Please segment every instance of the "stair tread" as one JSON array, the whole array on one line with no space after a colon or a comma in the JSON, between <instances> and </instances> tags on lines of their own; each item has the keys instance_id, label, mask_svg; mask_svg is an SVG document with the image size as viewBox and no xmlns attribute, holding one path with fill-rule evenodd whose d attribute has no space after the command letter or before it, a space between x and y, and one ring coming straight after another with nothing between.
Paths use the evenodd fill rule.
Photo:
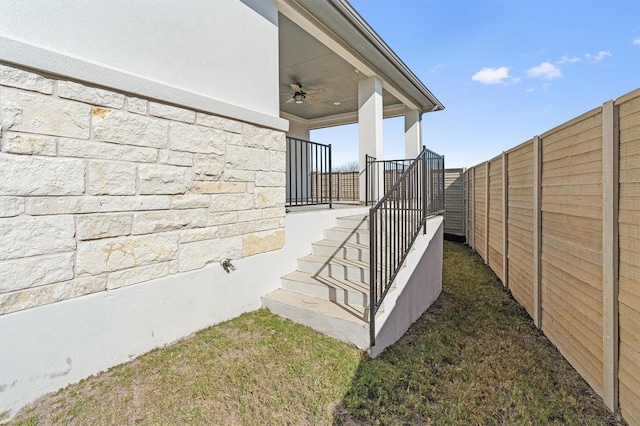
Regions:
<instances>
[{"instance_id":1,"label":"stair tread","mask_svg":"<svg viewBox=\"0 0 640 426\"><path fill-rule=\"evenodd\" d=\"M348 259L347 258L333 257L321 255L310 254L299 258L299 260L321 263L324 263L358 268L363 269L369 269L369 262L367 261Z\"/></svg>"},{"instance_id":2,"label":"stair tread","mask_svg":"<svg viewBox=\"0 0 640 426\"><path fill-rule=\"evenodd\" d=\"M270 300L312 311L318 313L340 319L364 324L368 326L368 321L364 321L368 318L369 310L363 307L340 304L334 302L319 298L289 291L284 289L279 289L263 297L266 300Z\"/></svg>"},{"instance_id":3,"label":"stair tread","mask_svg":"<svg viewBox=\"0 0 640 426\"><path fill-rule=\"evenodd\" d=\"M360 292L367 295L369 291L369 285L362 282L351 281L344 279L325 276L320 276L300 271L295 271L281 278L288 280L300 282L313 285L320 285L349 291Z\"/></svg>"}]
</instances>

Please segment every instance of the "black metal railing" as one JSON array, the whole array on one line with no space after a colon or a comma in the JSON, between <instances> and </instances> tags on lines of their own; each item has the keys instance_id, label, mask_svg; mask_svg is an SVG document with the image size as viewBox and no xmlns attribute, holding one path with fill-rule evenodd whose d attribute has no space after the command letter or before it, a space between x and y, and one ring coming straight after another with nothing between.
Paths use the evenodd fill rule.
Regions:
<instances>
[{"instance_id":1,"label":"black metal railing","mask_svg":"<svg viewBox=\"0 0 640 426\"><path fill-rule=\"evenodd\" d=\"M369 303L370 313L370 338L371 346L375 346L375 317L381 305L421 229L426 233L427 216L444 212L444 157L423 148L419 156L408 164L403 160L397 163L397 168L403 171L380 199L370 210L369 216L370 238L370 299ZM381 163L373 159L372 163ZM383 186L386 189L386 181Z\"/></svg>"},{"instance_id":2,"label":"black metal railing","mask_svg":"<svg viewBox=\"0 0 640 426\"><path fill-rule=\"evenodd\" d=\"M365 195L365 205L375 204L393 185L408 168L415 159L387 160L377 160L374 156L365 155L366 162L365 175L365 186L366 190Z\"/></svg>"},{"instance_id":3,"label":"black metal railing","mask_svg":"<svg viewBox=\"0 0 640 426\"><path fill-rule=\"evenodd\" d=\"M333 203L332 192L331 149L331 145L327 145L291 137L287 137L286 180L286 206L294 206L328 204L331 209Z\"/></svg>"}]
</instances>

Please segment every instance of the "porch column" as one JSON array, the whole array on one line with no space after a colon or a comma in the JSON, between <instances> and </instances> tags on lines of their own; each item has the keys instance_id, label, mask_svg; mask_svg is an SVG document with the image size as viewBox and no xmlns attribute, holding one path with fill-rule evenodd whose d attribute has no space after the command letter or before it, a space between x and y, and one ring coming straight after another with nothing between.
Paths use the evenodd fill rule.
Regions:
<instances>
[{"instance_id":1,"label":"porch column","mask_svg":"<svg viewBox=\"0 0 640 426\"><path fill-rule=\"evenodd\" d=\"M374 156L379 160L383 160L383 112L382 81L376 77L371 77L358 82L358 105L359 141L359 162L361 171L366 168L366 155ZM366 183L365 174L363 173L360 180L360 201L364 202L366 198ZM379 182L383 182L380 178Z\"/></svg>"},{"instance_id":2,"label":"porch column","mask_svg":"<svg viewBox=\"0 0 640 426\"><path fill-rule=\"evenodd\" d=\"M405 159L415 159L422 150L421 119L421 115L420 111L405 107L405 116L404 114L405 122Z\"/></svg>"}]
</instances>

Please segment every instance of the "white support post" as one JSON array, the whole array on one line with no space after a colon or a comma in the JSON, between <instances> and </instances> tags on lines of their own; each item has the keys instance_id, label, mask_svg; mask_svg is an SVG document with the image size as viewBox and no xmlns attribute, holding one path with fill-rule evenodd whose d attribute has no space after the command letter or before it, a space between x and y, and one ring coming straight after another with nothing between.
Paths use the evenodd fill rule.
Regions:
<instances>
[{"instance_id":1,"label":"white support post","mask_svg":"<svg viewBox=\"0 0 640 426\"><path fill-rule=\"evenodd\" d=\"M359 106L358 113L359 135L359 162L361 171L365 169L366 165L366 155L374 156L379 160L383 160L383 112L382 81L376 77L371 77L359 81L358 86L358 98ZM366 185L364 176L360 180L360 201L364 203L366 196ZM379 176L379 182L382 186L382 176Z\"/></svg>"},{"instance_id":2,"label":"white support post","mask_svg":"<svg viewBox=\"0 0 640 426\"><path fill-rule=\"evenodd\" d=\"M618 196L619 188L619 146L618 111L613 100L603 104L602 117L603 127L602 142L603 158L602 162L603 174L602 178L603 210L603 331L603 399L608 408L615 413L618 407L618 331L618 277L619 273L618 258L618 214L619 200Z\"/></svg>"},{"instance_id":3,"label":"white support post","mask_svg":"<svg viewBox=\"0 0 640 426\"><path fill-rule=\"evenodd\" d=\"M420 111L405 107L404 124L405 122L405 159L414 159L418 156L422 149L421 115Z\"/></svg>"}]
</instances>

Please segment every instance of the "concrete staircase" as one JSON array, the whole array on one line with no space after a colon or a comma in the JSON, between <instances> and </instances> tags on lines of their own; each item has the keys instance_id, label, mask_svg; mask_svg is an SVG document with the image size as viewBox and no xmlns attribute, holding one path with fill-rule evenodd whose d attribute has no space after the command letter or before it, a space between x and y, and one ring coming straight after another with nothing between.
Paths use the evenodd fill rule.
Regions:
<instances>
[{"instance_id":1,"label":"concrete staircase","mask_svg":"<svg viewBox=\"0 0 640 426\"><path fill-rule=\"evenodd\" d=\"M364 351L369 348L369 230L367 214L336 218L336 226L324 231L324 239L312 244L311 254L299 258L297 262L297 270L283 277L280 289L262 298L263 306L273 312L343 341L353 344ZM380 308L378 316L384 311Z\"/></svg>"}]
</instances>

